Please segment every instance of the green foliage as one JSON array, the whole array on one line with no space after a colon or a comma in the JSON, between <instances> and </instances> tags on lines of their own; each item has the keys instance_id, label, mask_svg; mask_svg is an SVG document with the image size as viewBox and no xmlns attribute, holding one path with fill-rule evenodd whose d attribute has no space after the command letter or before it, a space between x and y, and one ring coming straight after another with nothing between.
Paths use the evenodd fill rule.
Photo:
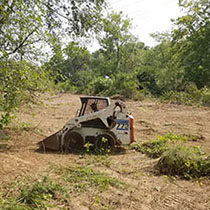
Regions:
<instances>
[{"instance_id":1,"label":"green foliage","mask_svg":"<svg viewBox=\"0 0 210 210\"><path fill-rule=\"evenodd\" d=\"M93 78L91 82L88 84L88 88L87 89L89 94L100 95L110 95L109 92L110 88L115 88L113 87L113 83L112 79L98 76L98 77Z\"/></svg>"},{"instance_id":2,"label":"green foliage","mask_svg":"<svg viewBox=\"0 0 210 210\"><path fill-rule=\"evenodd\" d=\"M57 89L61 92L69 92L74 93L78 92L78 88L76 86L72 85L70 80L67 80L63 82L58 82L56 85L56 89Z\"/></svg>"},{"instance_id":3,"label":"green foliage","mask_svg":"<svg viewBox=\"0 0 210 210\"><path fill-rule=\"evenodd\" d=\"M33 180L31 178L19 179L11 183L6 185L7 192L0 194L0 209L5 210L34 210L61 209L65 209L69 207L69 195L86 192L94 189L95 192L103 192L109 189L110 186L116 188L121 188L123 189L127 187L126 183L120 181L117 179L105 174L86 167L71 167L57 166L53 165L48 172L48 176L40 177L39 179ZM93 163L103 162L107 160L107 156L94 156L91 161L89 165ZM49 171L53 177L54 178L49 178ZM84 161L90 161L89 159Z\"/></svg>"},{"instance_id":4,"label":"green foliage","mask_svg":"<svg viewBox=\"0 0 210 210\"><path fill-rule=\"evenodd\" d=\"M131 147L131 149L133 149L137 151L141 152L148 155L149 157L156 158L160 157L164 151L165 152L168 148L168 146L167 141L163 140L159 141L161 140L155 140L141 144L133 144Z\"/></svg>"},{"instance_id":5,"label":"green foliage","mask_svg":"<svg viewBox=\"0 0 210 210\"><path fill-rule=\"evenodd\" d=\"M64 59L62 41L64 35L66 40L70 35L71 37L88 36L92 31L96 32L100 27L100 14L102 10L106 5L104 0L99 0L95 1L89 0L73 1L65 2L58 0L51 0L47 1L41 0L37 1L29 0L9 0L0 2L0 93L0 111L2 116L0 118L0 130L10 122L12 113L18 108L21 103L32 100L35 91L40 92L47 88L49 80L49 73L52 80L56 82L61 81L65 81L66 77L71 78L71 82L77 79L75 71L81 70L81 64L84 71L89 54L87 50L80 48L72 42L65 49L65 54L68 58L68 62ZM53 55L49 62L41 68L37 66L47 57L43 50L47 45L52 47ZM68 88L65 83L64 89L72 89L72 84Z\"/></svg>"},{"instance_id":6,"label":"green foliage","mask_svg":"<svg viewBox=\"0 0 210 210\"><path fill-rule=\"evenodd\" d=\"M178 175L186 178L206 176L210 177L210 158L206 158L202 156L202 153L198 147L190 147L177 145L169 149L162 155L157 164L157 168L161 173L169 175Z\"/></svg>"},{"instance_id":7,"label":"green foliage","mask_svg":"<svg viewBox=\"0 0 210 210\"><path fill-rule=\"evenodd\" d=\"M176 91L168 91L164 93L161 97L161 100L166 102L170 102L178 104L193 105L197 105L210 106L210 92L209 88L203 87L205 88L198 89L195 87L191 87L193 86L186 88L185 91L178 92Z\"/></svg>"},{"instance_id":8,"label":"green foliage","mask_svg":"<svg viewBox=\"0 0 210 210\"><path fill-rule=\"evenodd\" d=\"M30 210L32 209L27 206L28 205L17 203L17 201L12 199L5 199L0 196L0 209L5 210Z\"/></svg>"},{"instance_id":9,"label":"green foliage","mask_svg":"<svg viewBox=\"0 0 210 210\"><path fill-rule=\"evenodd\" d=\"M20 60L33 57L36 58L41 55L40 44L46 43L50 43L52 37L56 37L60 40L63 36L70 37L87 36L99 30L100 26L100 15L102 10L106 5L104 0L100 0L94 1L90 0L72 1L64 2L60 0L51 0L47 1L43 0L36 1L30 0L9 0L1 2L0 7L0 40L1 38L0 47L0 59L6 59L11 55L18 60Z\"/></svg>"},{"instance_id":10,"label":"green foliage","mask_svg":"<svg viewBox=\"0 0 210 210\"><path fill-rule=\"evenodd\" d=\"M0 129L1 131L4 127L5 126L6 126L11 122L12 118L13 117L11 117L9 112L7 112L7 113L3 115L4 114L1 115L0 122Z\"/></svg>"},{"instance_id":11,"label":"green foliage","mask_svg":"<svg viewBox=\"0 0 210 210\"><path fill-rule=\"evenodd\" d=\"M24 102L33 101L34 93L37 92L41 92L45 90L49 87L49 82L48 75L39 68L35 66L29 64L23 61L19 62L16 62L12 60L5 62L0 62L0 111L3 112L0 119L0 129L7 125L11 120L11 115L13 111L18 108L21 103Z\"/></svg>"},{"instance_id":12,"label":"green foliage","mask_svg":"<svg viewBox=\"0 0 210 210\"><path fill-rule=\"evenodd\" d=\"M18 200L19 203L23 203L27 205L32 208L37 209L46 209L47 205L47 202L44 202L51 199L56 199L56 193L61 192L59 191L63 192L64 190L60 185L56 184L55 184L46 177L45 177L41 180L39 180L33 183L34 184L30 183L29 184L24 186L24 188L22 188L19 196L17 200Z\"/></svg>"},{"instance_id":13,"label":"green foliage","mask_svg":"<svg viewBox=\"0 0 210 210\"><path fill-rule=\"evenodd\" d=\"M209 2L206 0L181 0L179 3L182 8L185 12L184 16L178 18L175 22L175 28L172 34L174 46L175 51L177 59L184 68L184 73L185 81L189 81L194 82L199 89L205 86L209 87L210 75L210 65L209 61L210 57L209 49L210 43L209 37L210 33L210 21Z\"/></svg>"},{"instance_id":14,"label":"green foliage","mask_svg":"<svg viewBox=\"0 0 210 210\"><path fill-rule=\"evenodd\" d=\"M137 92L138 85L138 81L137 81L135 73L129 73L131 74L125 73L120 73L115 75L114 83L112 89L111 88L110 92L114 90L116 91L111 93L113 93L112 96L115 92L115 94L119 94L127 98L131 98L134 97Z\"/></svg>"},{"instance_id":15,"label":"green foliage","mask_svg":"<svg viewBox=\"0 0 210 210\"><path fill-rule=\"evenodd\" d=\"M102 191L108 190L110 186L118 188L122 188L126 185L124 183L118 180L103 173L99 172L96 171L90 168L84 167L77 167L71 168L73 167L66 167L68 168L63 168L59 169L56 173L63 177L65 182L69 183L70 191L73 192L82 192L87 190L91 188L92 187L96 188Z\"/></svg>"},{"instance_id":16,"label":"green foliage","mask_svg":"<svg viewBox=\"0 0 210 210\"><path fill-rule=\"evenodd\" d=\"M102 76L107 76L111 77L118 73L133 73L139 64L140 56L137 56L139 50L141 50L143 44L138 42L136 37L130 32L132 25L130 19L124 18L122 13L117 13L111 12L107 17L103 19L103 27L102 34L98 38L99 43L101 47L100 51L96 54L96 58L100 59L100 63L98 62L94 62L94 71L100 74L102 73Z\"/></svg>"},{"instance_id":17,"label":"green foliage","mask_svg":"<svg viewBox=\"0 0 210 210\"><path fill-rule=\"evenodd\" d=\"M187 140L187 139L191 139L192 137L188 135L178 135L170 133L168 133L163 136L157 136L155 140L150 140L141 144L132 144L130 148L143 153L150 157L155 158L157 158L161 156L164 152L168 150L171 144L174 144L178 142L183 142Z\"/></svg>"},{"instance_id":18,"label":"green foliage","mask_svg":"<svg viewBox=\"0 0 210 210\"><path fill-rule=\"evenodd\" d=\"M26 179L23 183L18 181L18 189L14 189L9 193L8 193L6 197L2 194L0 197L0 209L5 210L34 210L36 209L41 210L45 210L52 206L49 205L49 200L54 201L58 200L58 194L62 192L63 194L66 190L60 185L52 181L48 178L44 177L39 180L33 180L33 182L30 178L26 184ZM17 191L16 193L12 193L13 191Z\"/></svg>"},{"instance_id":19,"label":"green foliage","mask_svg":"<svg viewBox=\"0 0 210 210\"><path fill-rule=\"evenodd\" d=\"M197 177L206 176L210 177L210 158L205 158L204 154L200 148L196 146L192 147L186 146L183 143L190 140L195 141L200 137L192 135L177 135L170 133L165 134L167 135L162 136L158 136L155 140L151 140L147 142L140 144L135 144L131 145L131 149L141 152L152 158L159 158L158 162L156 166L157 170L161 173L169 175L177 175L181 177L188 178L193 178Z\"/></svg>"}]
</instances>

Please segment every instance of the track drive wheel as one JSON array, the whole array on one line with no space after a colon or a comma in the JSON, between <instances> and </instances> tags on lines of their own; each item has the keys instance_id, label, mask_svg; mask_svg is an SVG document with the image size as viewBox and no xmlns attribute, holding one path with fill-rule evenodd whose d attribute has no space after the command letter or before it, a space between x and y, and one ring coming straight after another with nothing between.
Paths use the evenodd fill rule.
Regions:
<instances>
[{"instance_id":1,"label":"track drive wheel","mask_svg":"<svg viewBox=\"0 0 210 210\"><path fill-rule=\"evenodd\" d=\"M108 134L101 134L96 137L95 146L96 150L99 151L105 152L112 151L114 149L115 143L115 139L112 135Z\"/></svg>"},{"instance_id":2,"label":"track drive wheel","mask_svg":"<svg viewBox=\"0 0 210 210\"><path fill-rule=\"evenodd\" d=\"M83 149L84 145L84 140L82 136L80 136L82 135L76 132L70 132L66 134L64 144L64 150L66 151L79 150Z\"/></svg>"}]
</instances>

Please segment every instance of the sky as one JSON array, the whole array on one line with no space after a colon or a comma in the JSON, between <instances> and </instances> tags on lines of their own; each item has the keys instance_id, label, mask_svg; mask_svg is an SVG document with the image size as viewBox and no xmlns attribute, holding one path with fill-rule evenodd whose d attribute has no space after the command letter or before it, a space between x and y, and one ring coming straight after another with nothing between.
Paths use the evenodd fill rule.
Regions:
<instances>
[{"instance_id":1,"label":"sky","mask_svg":"<svg viewBox=\"0 0 210 210\"><path fill-rule=\"evenodd\" d=\"M134 27L132 31L134 35L138 36L140 41L144 42L148 46L154 46L156 43L153 38L150 37L150 34L156 32L163 32L171 29L172 24L171 19L177 18L182 15L180 8L178 6L178 0L109 0L110 9L117 12L121 11L130 18L132 19L132 23Z\"/></svg>"}]
</instances>

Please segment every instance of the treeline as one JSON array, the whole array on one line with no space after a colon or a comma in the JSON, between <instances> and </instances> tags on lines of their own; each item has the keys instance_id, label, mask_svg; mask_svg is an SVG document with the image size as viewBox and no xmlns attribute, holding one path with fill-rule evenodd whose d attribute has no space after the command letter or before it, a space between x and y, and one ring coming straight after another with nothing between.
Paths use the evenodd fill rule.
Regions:
<instances>
[{"instance_id":1,"label":"treeline","mask_svg":"<svg viewBox=\"0 0 210 210\"><path fill-rule=\"evenodd\" d=\"M0 120L0 128L9 121L11 112L23 101L31 99L30 95L36 91L43 91L50 86L60 90L87 94L112 96L117 94L127 98L142 99L146 96L157 97L177 103L210 105L210 26L210 4L208 0L179 0L179 6L184 10L184 15L173 21L173 30L167 33L156 33L151 36L158 41L158 46L152 47L146 46L131 33L132 24L130 19L124 17L122 13L111 12L106 17L103 15L107 5L104 0L70 1L64 5L63 1L53 0L44 1L16 0L10 0L0 4L0 110L3 114ZM84 45L84 38L96 37L100 47L96 52L90 53ZM51 50L51 56L46 54L46 48Z\"/></svg>"},{"instance_id":2,"label":"treeline","mask_svg":"<svg viewBox=\"0 0 210 210\"><path fill-rule=\"evenodd\" d=\"M132 98L141 98L146 95L150 95L180 103L200 103L206 105L210 105L210 94L208 89L210 84L210 2L205 0L197 1L187 1L179 1L179 5L185 13L185 15L173 21L173 30L169 33L157 33L152 36L158 41L158 45L151 48L146 46L135 37L130 31L132 26L130 20L124 17L122 13L112 13L102 20L102 32L97 35L100 49L91 54L85 48L74 42L70 42L63 50L58 42L52 58L46 65L46 69L51 69L58 74L56 81L63 90L81 93L108 95L119 94L125 97Z\"/></svg>"}]
</instances>

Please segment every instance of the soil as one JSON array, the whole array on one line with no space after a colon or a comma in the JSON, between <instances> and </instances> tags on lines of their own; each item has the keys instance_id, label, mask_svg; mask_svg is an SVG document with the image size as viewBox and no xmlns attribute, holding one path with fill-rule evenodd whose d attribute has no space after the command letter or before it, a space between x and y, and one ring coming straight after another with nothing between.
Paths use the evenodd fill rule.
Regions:
<instances>
[{"instance_id":1,"label":"soil","mask_svg":"<svg viewBox=\"0 0 210 210\"><path fill-rule=\"evenodd\" d=\"M83 194L80 196L72 198L71 205L71 209L102 209L157 210L173 210L177 209L188 210L210 210L210 180L206 179L190 180L185 180L175 177L170 177L154 173L154 169L157 159L152 159L141 153L126 149L109 155L110 163L93 166L98 170L105 172L128 183L131 187L124 191L112 188L107 192L100 193L100 204L93 204L94 198L89 194ZM39 174L48 169L52 164L73 165L82 161L80 155L76 154L44 153L37 152L37 143L45 137L61 129L68 120L74 117L80 106L79 95L65 94L61 94L53 95L40 95L41 100L34 104L26 105L21 108L16 120L11 126L4 131L5 136L11 136L9 140L0 141L0 185L25 176L35 177ZM180 105L168 104L163 104L153 101L125 101L127 107L134 117L135 121L135 140L138 143L154 138L158 135L163 135L169 132L177 134L185 134L197 136L198 140L192 144L199 146L208 154L210 151L210 108L193 107Z\"/></svg>"}]
</instances>

